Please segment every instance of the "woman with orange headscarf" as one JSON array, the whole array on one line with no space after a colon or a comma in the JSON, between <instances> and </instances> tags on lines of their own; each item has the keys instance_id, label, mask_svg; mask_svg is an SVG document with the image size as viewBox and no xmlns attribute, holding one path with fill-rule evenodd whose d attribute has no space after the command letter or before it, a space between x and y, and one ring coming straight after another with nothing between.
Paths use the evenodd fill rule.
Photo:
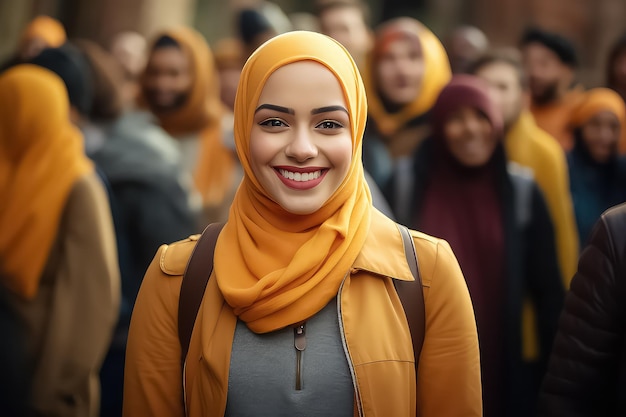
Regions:
<instances>
[{"instance_id":1,"label":"woman with orange headscarf","mask_svg":"<svg viewBox=\"0 0 626 417\"><path fill-rule=\"evenodd\" d=\"M238 176L235 152L224 144L222 138L222 124L223 107L221 103L218 76L212 54L202 35L190 28L181 27L167 31L157 37L151 49L146 69L142 79L142 91L140 102L151 110L165 130L178 140L183 156L184 163L194 181L205 207L207 220L213 221L226 219L227 210L238 184Z\"/></svg>"},{"instance_id":2,"label":"woman with orange headscarf","mask_svg":"<svg viewBox=\"0 0 626 417\"><path fill-rule=\"evenodd\" d=\"M78 416L97 416L99 402L98 371L107 349L117 317L120 287L113 228L106 196L90 162L83 154L81 133L70 123L68 98L63 82L53 72L30 65L20 65L4 73L0 80L0 185L0 293L26 330L26 352L32 368L24 371L31 380L30 406L33 415Z\"/></svg>"},{"instance_id":3,"label":"woman with orange headscarf","mask_svg":"<svg viewBox=\"0 0 626 417\"><path fill-rule=\"evenodd\" d=\"M411 156L423 140L429 135L428 118L429 111L441 90L451 78L450 66L445 49L439 40L427 27L412 18L402 17L386 22L376 32L374 47L368 58L364 74L365 83L368 94L369 113L370 117L364 140L364 167L372 176L380 188L387 191L388 199L400 223L408 220L408 211L409 202L403 197L408 195L411 188L412 179Z\"/></svg>"},{"instance_id":4,"label":"woman with orange headscarf","mask_svg":"<svg viewBox=\"0 0 626 417\"><path fill-rule=\"evenodd\" d=\"M257 50L244 65L235 103L235 142L245 175L231 208L229 219L216 240L214 265L189 339L182 340L179 312L184 271L199 237L161 247L143 281L131 322L125 376L124 416L221 416L286 415L335 416L481 416L481 399L477 336L471 302L458 264L446 242L400 227L373 208L361 161L361 146L367 111L365 91L355 63L340 43L314 32L292 32L273 38ZM413 315L405 312L414 302L402 303L395 288L403 281L425 295L423 331L408 324ZM408 265L417 253L422 285ZM421 354L414 352L412 338L418 339L425 336ZM201 257L209 256L200 243Z\"/></svg>"},{"instance_id":5,"label":"woman with orange headscarf","mask_svg":"<svg viewBox=\"0 0 626 417\"><path fill-rule=\"evenodd\" d=\"M626 122L626 112L622 98L612 90L604 88L597 88L586 91L581 104L572 116L572 124L575 140L574 147L567 155L570 180L570 186L579 235L580 247L585 246L595 223L605 210L626 200L626 157L619 155L619 142L625 136Z\"/></svg>"}]
</instances>

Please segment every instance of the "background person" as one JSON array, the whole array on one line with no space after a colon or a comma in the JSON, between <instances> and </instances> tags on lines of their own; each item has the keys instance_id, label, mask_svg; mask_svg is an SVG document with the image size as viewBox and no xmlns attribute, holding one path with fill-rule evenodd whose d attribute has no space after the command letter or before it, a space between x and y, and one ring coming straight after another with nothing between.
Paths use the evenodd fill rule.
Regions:
<instances>
[{"instance_id":1,"label":"background person","mask_svg":"<svg viewBox=\"0 0 626 417\"><path fill-rule=\"evenodd\" d=\"M552 224L543 198L531 175L518 166L508 166L502 142L502 117L488 96L486 83L476 77L457 74L443 90L432 110L433 137L422 144L416 155L416 186L412 194L413 208L412 227L447 240L457 255L473 301L480 341L484 416L533 416L537 395L555 332L563 295L563 289L557 261ZM523 303L526 298L530 299L538 317L534 336L540 346L538 357L529 360L522 355L522 321Z\"/></svg>"},{"instance_id":2,"label":"background person","mask_svg":"<svg viewBox=\"0 0 626 417\"><path fill-rule=\"evenodd\" d=\"M598 220L588 244L582 252L577 272L572 281L571 289L566 298L552 352L548 371L542 386L538 416L559 416L586 417L623 415L626 411L625 386L623 362L624 350L623 339L626 332L623 314L626 268L625 260L626 242L623 231L626 224L626 204L607 210Z\"/></svg>"},{"instance_id":3,"label":"background person","mask_svg":"<svg viewBox=\"0 0 626 417\"><path fill-rule=\"evenodd\" d=\"M408 224L408 197L413 183L412 166L413 154L419 145L430 133L428 119L430 110L443 86L447 83L451 75L447 56L441 43L431 31L419 22L411 18L398 18L386 22L376 30L375 44L363 73L368 97L369 115L363 147L363 161L366 170L385 194L398 221L403 224Z\"/></svg>"},{"instance_id":4,"label":"background person","mask_svg":"<svg viewBox=\"0 0 626 417\"><path fill-rule=\"evenodd\" d=\"M585 95L582 103L573 116L572 125L574 129L575 143L574 147L567 155L570 177L570 183L581 247L587 243L594 225L604 211L613 206L626 201L626 157L619 155L619 144L626 128L626 112L623 101L617 93L608 89L598 88L589 90Z\"/></svg>"},{"instance_id":5,"label":"background person","mask_svg":"<svg viewBox=\"0 0 626 417\"><path fill-rule=\"evenodd\" d=\"M578 63L578 58L573 44L567 38L555 33L536 28L531 28L524 33L521 42L524 66L529 79L529 90L531 94L531 105L530 109L534 116L538 125L556 139L566 152L573 147L573 139L570 123L572 113L579 104L583 91L582 87L576 84L576 70Z\"/></svg>"},{"instance_id":6,"label":"background person","mask_svg":"<svg viewBox=\"0 0 626 417\"><path fill-rule=\"evenodd\" d=\"M100 394L98 373L110 342L118 315L120 298L120 282L113 225L104 189L83 151L83 142L79 130L70 123L67 93L61 79L52 72L33 65L19 65L0 75L0 104L4 110L0 117L0 193L2 204L0 214L0 288L2 297L23 328L28 368L23 370L30 382L29 414L64 416L98 416Z\"/></svg>"},{"instance_id":7,"label":"background person","mask_svg":"<svg viewBox=\"0 0 626 417\"><path fill-rule=\"evenodd\" d=\"M182 155L183 166L188 174L193 177L196 190L202 200L204 225L214 221L223 221L228 215L228 208L239 182L236 156L223 139L222 132L223 107L220 100L219 80L211 50L201 34L190 28L181 27L164 32L156 36L150 50L147 66L142 79L142 92L140 100L143 107L147 107L157 118L160 126L175 139Z\"/></svg>"}]
</instances>

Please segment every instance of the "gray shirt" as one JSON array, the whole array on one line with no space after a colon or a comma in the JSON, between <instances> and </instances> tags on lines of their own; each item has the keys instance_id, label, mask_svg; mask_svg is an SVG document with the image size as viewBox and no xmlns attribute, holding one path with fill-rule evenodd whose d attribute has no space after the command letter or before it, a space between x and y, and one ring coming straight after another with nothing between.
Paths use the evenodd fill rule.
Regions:
<instances>
[{"instance_id":1,"label":"gray shirt","mask_svg":"<svg viewBox=\"0 0 626 417\"><path fill-rule=\"evenodd\" d=\"M333 299L326 307L305 323L306 348L301 353L301 389L296 391L296 379L297 357L294 345L295 336L293 326L266 334L257 334L249 330L243 322L239 321L236 327L231 356L226 413L225 417L245 417L252 416L291 417L300 416L313 417L322 416L353 417L354 390L351 376L340 335L336 299Z\"/></svg>"}]
</instances>

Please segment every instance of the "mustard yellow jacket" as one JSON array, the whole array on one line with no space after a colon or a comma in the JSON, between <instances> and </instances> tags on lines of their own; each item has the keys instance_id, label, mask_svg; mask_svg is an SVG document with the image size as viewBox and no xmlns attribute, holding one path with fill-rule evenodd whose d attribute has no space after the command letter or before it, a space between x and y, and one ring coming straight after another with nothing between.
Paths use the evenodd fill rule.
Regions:
<instances>
[{"instance_id":1,"label":"mustard yellow jacket","mask_svg":"<svg viewBox=\"0 0 626 417\"><path fill-rule=\"evenodd\" d=\"M422 417L482 416L481 386L478 342L473 309L462 273L448 243L413 231L423 284L426 317L425 339L419 362L419 374L415 379L413 346L404 311L391 279L413 280L404 252L402 240L395 223L375 211L366 243L339 290L341 336L347 348L347 358L352 374L355 392L355 416L414 417L417 409ZM177 319L179 293L183 271L199 236L193 236L186 240L160 248L145 277L137 299L131 323L127 352L124 393L124 416L185 416L182 399L185 395L188 417L223 416L226 408L230 355L237 318L220 293L215 278L209 281L191 339L185 370L185 389L183 394Z\"/></svg>"}]
</instances>

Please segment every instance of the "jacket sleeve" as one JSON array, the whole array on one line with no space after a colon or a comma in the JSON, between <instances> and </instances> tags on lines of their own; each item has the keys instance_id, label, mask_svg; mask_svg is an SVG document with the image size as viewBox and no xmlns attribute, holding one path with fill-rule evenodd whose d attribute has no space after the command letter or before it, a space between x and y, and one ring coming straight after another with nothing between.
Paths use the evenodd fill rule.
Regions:
<instances>
[{"instance_id":1,"label":"jacket sleeve","mask_svg":"<svg viewBox=\"0 0 626 417\"><path fill-rule=\"evenodd\" d=\"M419 262L425 289L426 334L419 362L417 388L418 415L425 417L482 416L482 396L478 340L473 308L465 280L458 263L448 243L444 241L438 241L435 250L432 271L429 267L430 262Z\"/></svg>"},{"instance_id":2,"label":"jacket sleeve","mask_svg":"<svg viewBox=\"0 0 626 417\"><path fill-rule=\"evenodd\" d=\"M538 188L534 185L532 197L532 218L526 234L526 242L527 246L525 263L526 269L526 280L530 298L535 308L537 316L537 328L540 346L540 355L541 373L544 374L547 364L547 359L552 349L552 342L556 333L557 325L563 302L564 294L559 267L557 261L557 257L553 224L548 213L544 198Z\"/></svg>"},{"instance_id":3,"label":"jacket sleeve","mask_svg":"<svg viewBox=\"0 0 626 417\"><path fill-rule=\"evenodd\" d=\"M70 195L63 217L60 258L47 330L42 350L35 373L33 392L33 403L42 408L37 411L47 415L97 416L99 409L99 371L107 351L118 315L120 298L120 280L112 221L103 187L94 175L80 179Z\"/></svg>"},{"instance_id":4,"label":"jacket sleeve","mask_svg":"<svg viewBox=\"0 0 626 417\"><path fill-rule=\"evenodd\" d=\"M582 253L577 272L574 277L561 315L547 374L544 380L539 400L539 416L589 416L616 415L611 410L618 381L619 364L623 350L623 336L624 332L623 315L623 276L619 273L620 253L624 254L623 247L616 251L611 229L607 227L607 219L605 214L596 225L589 244ZM626 226L626 216L621 215L621 226L614 231L621 234Z\"/></svg>"},{"instance_id":5,"label":"jacket sleeve","mask_svg":"<svg viewBox=\"0 0 626 417\"><path fill-rule=\"evenodd\" d=\"M124 384L123 417L159 416L184 417L182 397L182 372L180 359L181 351L178 335L178 301L182 276L168 276L162 272L160 264L168 245L163 245L158 251L147 271L142 283L134 308L131 320L127 345Z\"/></svg>"},{"instance_id":6,"label":"jacket sleeve","mask_svg":"<svg viewBox=\"0 0 626 417\"><path fill-rule=\"evenodd\" d=\"M579 254L578 235L570 189L570 183L566 160L563 153L558 149L552 155L551 159L544 161L542 168L548 171L543 175L542 180L547 183L544 190L551 190L545 193L545 198L554 225L555 237L559 267L565 289L569 287L570 281L574 275ZM554 140L550 136L545 140Z\"/></svg>"}]
</instances>

